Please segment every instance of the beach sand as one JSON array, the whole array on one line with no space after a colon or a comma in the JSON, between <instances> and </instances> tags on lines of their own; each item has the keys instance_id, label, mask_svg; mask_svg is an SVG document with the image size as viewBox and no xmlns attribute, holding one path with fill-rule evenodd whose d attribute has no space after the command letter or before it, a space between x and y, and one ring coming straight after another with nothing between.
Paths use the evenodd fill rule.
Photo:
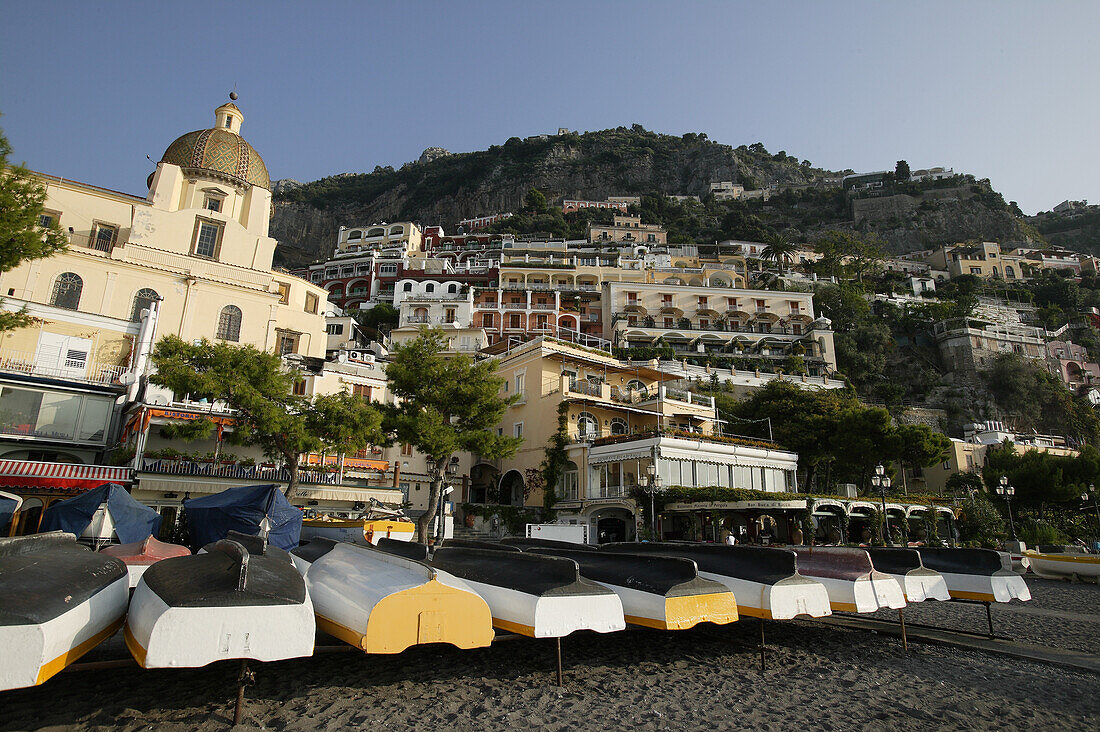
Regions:
<instances>
[{"instance_id":1,"label":"beach sand","mask_svg":"<svg viewBox=\"0 0 1100 732\"><path fill-rule=\"evenodd\" d=\"M1100 676L958 649L913 643L907 656L896 640L868 632L840 629L807 621L767 622L768 671L758 673L758 621L748 618L729 626L708 625L677 633L638 629L608 635L576 634L564 639L565 687L554 686L554 641L510 637L486 649L463 651L446 647L419 647L391 657L342 652L255 666L257 683L249 688L244 729L303 730L381 729L716 730L732 729L895 730L1022 728L1027 729L1100 729ZM231 724L237 662L224 662L201 669L147 671L133 668L63 673L42 686L0 694L0 729L226 730ZM1096 652L1100 623L1100 587L1029 580L1036 602L994 608L998 632L1013 631L1018 640L1034 643L1057 641L1065 612L1075 614L1076 632L1063 636L1065 647ZM925 613L960 614L953 621L984 629L984 609L938 602Z\"/></svg>"}]
</instances>

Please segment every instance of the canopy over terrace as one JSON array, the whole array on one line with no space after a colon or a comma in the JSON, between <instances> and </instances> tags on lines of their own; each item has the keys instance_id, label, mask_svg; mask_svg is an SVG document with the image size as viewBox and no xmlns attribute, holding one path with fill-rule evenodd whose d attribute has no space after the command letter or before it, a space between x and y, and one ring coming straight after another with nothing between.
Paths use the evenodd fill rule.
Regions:
<instances>
[{"instance_id":1,"label":"canopy over terrace","mask_svg":"<svg viewBox=\"0 0 1100 732\"><path fill-rule=\"evenodd\" d=\"M44 510L53 503L88 491L107 483L130 485L133 479L132 469L126 467L106 466L15 460L0 460L0 488L22 498L23 502L18 513L11 521L8 531L13 535L23 535L37 532Z\"/></svg>"},{"instance_id":2,"label":"canopy over terrace","mask_svg":"<svg viewBox=\"0 0 1100 732\"><path fill-rule=\"evenodd\" d=\"M807 499L760 499L739 501L699 501L667 504L661 513L658 531L662 539L682 539L723 542L731 533L738 543L770 544L775 543L801 543L800 530L801 516L808 508Z\"/></svg>"}]
</instances>

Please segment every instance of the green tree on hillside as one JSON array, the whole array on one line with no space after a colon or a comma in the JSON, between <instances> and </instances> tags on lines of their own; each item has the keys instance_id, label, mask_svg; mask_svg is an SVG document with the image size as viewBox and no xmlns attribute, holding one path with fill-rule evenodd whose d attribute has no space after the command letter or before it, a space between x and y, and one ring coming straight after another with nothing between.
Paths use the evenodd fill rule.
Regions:
<instances>
[{"instance_id":1,"label":"green tree on hillside","mask_svg":"<svg viewBox=\"0 0 1100 732\"><path fill-rule=\"evenodd\" d=\"M430 524L438 511L445 477L445 470L455 452L468 451L492 460L514 455L524 438L499 435L496 430L508 407L518 399L519 395L504 398L498 395L504 380L493 375L497 363L491 359L474 363L466 354L447 358L441 354L447 346L447 337L442 330L422 328L418 338L396 347L386 370L389 387L398 402L385 410L384 430L428 457L428 467L431 478L426 512L418 519L418 541L427 543Z\"/></svg>"},{"instance_id":2,"label":"green tree on hillside","mask_svg":"<svg viewBox=\"0 0 1100 732\"><path fill-rule=\"evenodd\" d=\"M546 212L547 208L547 200L545 195L537 189L530 188L525 197L524 210L536 214L541 214Z\"/></svg>"},{"instance_id":3,"label":"green tree on hillside","mask_svg":"<svg viewBox=\"0 0 1100 732\"><path fill-rule=\"evenodd\" d=\"M12 149L5 135L0 130L0 273L10 271L24 261L47 257L65 249L67 241L56 220L50 220L44 227L41 218L46 197L46 188L21 165L11 165L8 160ZM29 325L31 319L24 311L12 312L0 308L0 333Z\"/></svg>"},{"instance_id":4,"label":"green tree on hillside","mask_svg":"<svg viewBox=\"0 0 1100 732\"><path fill-rule=\"evenodd\" d=\"M299 459L305 453L326 450L332 452L355 452L370 444L383 444L382 417L375 407L361 398L344 392L311 398L292 394L292 386L299 377L285 367L280 356L251 347L203 341L193 345L175 336L166 336L157 343L151 356L157 372L150 377L151 383L167 388L180 395L189 394L191 398L222 402L235 411L235 426L228 439L236 444L258 446L270 459L283 461L289 475L286 497L294 498L299 486Z\"/></svg>"},{"instance_id":5,"label":"green tree on hillside","mask_svg":"<svg viewBox=\"0 0 1100 732\"><path fill-rule=\"evenodd\" d=\"M904 182L909 181L911 177L911 173L909 165L906 160L900 160L896 162L895 173L895 180L898 182Z\"/></svg>"}]
</instances>

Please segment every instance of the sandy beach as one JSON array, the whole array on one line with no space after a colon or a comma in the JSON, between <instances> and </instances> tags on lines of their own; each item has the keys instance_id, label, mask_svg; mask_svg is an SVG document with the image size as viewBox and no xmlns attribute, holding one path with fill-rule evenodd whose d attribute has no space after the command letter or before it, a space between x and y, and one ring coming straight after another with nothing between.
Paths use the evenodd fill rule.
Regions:
<instances>
[{"instance_id":1,"label":"sandy beach","mask_svg":"<svg viewBox=\"0 0 1100 732\"><path fill-rule=\"evenodd\" d=\"M303 730L380 729L714 730L725 729L904 730L1017 728L1021 729L1100 729L1100 676L954 648L913 643L907 656L896 640L868 632L840 629L808 621L768 622L768 671L762 677L758 669L758 623L750 618L728 627L706 626L676 633L637 629L610 635L580 634L565 639L565 687L554 686L554 642L512 637L483 650L461 651L445 647L420 647L390 658L343 652L257 666L257 682L249 690L244 729ZM230 726L237 663L221 663L203 669L150 671L133 668L65 673L37 688L4 693L0 729L224 730ZM1035 602L993 608L996 627L1019 641L1100 653L1100 587L1029 580ZM982 630L985 618L981 607L926 602L908 610L912 619Z\"/></svg>"}]
</instances>

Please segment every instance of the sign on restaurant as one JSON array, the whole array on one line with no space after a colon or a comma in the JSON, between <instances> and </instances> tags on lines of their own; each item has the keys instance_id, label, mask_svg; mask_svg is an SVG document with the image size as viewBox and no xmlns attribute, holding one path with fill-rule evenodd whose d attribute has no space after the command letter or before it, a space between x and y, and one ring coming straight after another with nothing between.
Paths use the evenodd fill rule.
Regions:
<instances>
[{"instance_id":1,"label":"sign on restaurant","mask_svg":"<svg viewBox=\"0 0 1100 732\"><path fill-rule=\"evenodd\" d=\"M807 508L807 502L803 498L793 500L760 500L675 503L666 505L664 511L728 510L798 510Z\"/></svg>"}]
</instances>

